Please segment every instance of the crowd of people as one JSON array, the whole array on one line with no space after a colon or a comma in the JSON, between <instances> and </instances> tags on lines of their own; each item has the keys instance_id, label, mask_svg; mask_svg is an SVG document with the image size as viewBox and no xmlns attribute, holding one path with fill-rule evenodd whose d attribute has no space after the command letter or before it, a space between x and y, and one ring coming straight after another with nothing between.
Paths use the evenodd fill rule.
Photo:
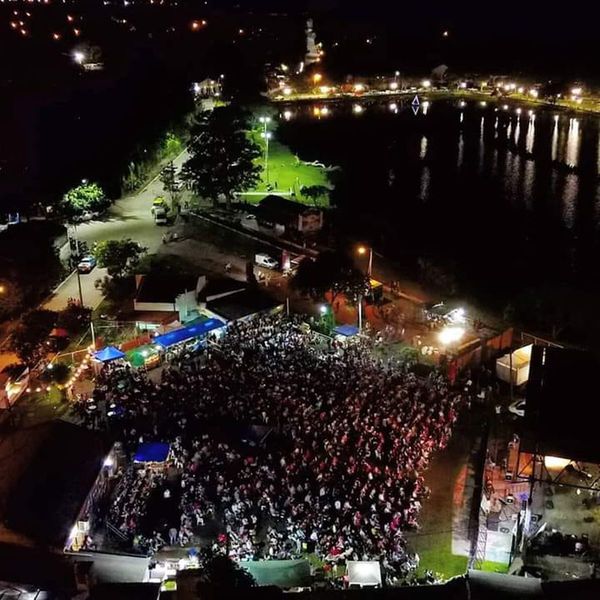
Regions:
<instances>
[{"instance_id":1,"label":"crowd of people","mask_svg":"<svg viewBox=\"0 0 600 600\"><path fill-rule=\"evenodd\" d=\"M158 549L163 543L196 544L210 537L235 559L292 558L310 550L331 563L344 559L384 559L391 565L400 565L408 559L403 531L417 528L421 501L429 494L422 475L433 453L448 444L462 399L459 391L453 390L442 376L434 373L427 379L418 379L406 366L375 358L366 341L338 345L324 342L297 319L280 316L264 316L248 322L232 324L218 341L212 340L205 349L185 352L163 368L159 379L127 366L107 367L99 377L92 401L98 411L105 410L109 426L130 453L143 441L166 441L172 445L167 466L160 471L132 466L123 472L114 492L109 518L127 536L143 535L149 552ZM151 493L161 493L168 479L177 482L180 521L141 531L145 507ZM261 432L255 438L240 431Z\"/></svg>"}]
</instances>

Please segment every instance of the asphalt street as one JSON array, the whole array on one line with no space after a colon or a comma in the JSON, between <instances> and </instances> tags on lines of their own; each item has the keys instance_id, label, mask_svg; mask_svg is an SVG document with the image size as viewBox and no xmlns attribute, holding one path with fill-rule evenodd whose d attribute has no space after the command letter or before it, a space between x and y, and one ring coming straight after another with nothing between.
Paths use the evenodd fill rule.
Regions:
<instances>
[{"instance_id":1,"label":"asphalt street","mask_svg":"<svg viewBox=\"0 0 600 600\"><path fill-rule=\"evenodd\" d=\"M171 228L155 226L151 211L152 203L155 197L164 193L162 184L157 176L138 193L117 200L103 219L77 225L75 231L77 238L88 243L89 248L94 242L107 240L130 238L146 247L149 253L154 253L161 244L163 234ZM65 308L70 298L79 299L77 275L74 271L56 288L50 298L42 305L47 309L59 311ZM95 282L106 275L106 269L96 267L91 273L80 275L84 304L94 309L99 306L103 298L100 290L96 289ZM173 162L178 170L188 158L187 151L183 151Z\"/></svg>"}]
</instances>

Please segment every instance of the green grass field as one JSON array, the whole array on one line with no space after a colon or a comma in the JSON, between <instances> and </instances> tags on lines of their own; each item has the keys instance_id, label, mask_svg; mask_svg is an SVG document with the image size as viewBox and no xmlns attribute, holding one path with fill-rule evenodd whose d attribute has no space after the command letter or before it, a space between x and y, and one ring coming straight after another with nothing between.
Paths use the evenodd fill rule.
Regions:
<instances>
[{"instance_id":1,"label":"green grass field","mask_svg":"<svg viewBox=\"0 0 600 600\"><path fill-rule=\"evenodd\" d=\"M509 566L503 563L499 563L490 561L483 561L481 568L482 571L500 573L504 574L508 573Z\"/></svg>"},{"instance_id":2,"label":"green grass field","mask_svg":"<svg viewBox=\"0 0 600 600\"><path fill-rule=\"evenodd\" d=\"M420 519L421 529L414 534L408 533L409 548L417 552L420 558L419 575L428 569L445 579L466 573L468 557L452 554L453 498L455 482L461 469L468 457L468 452L463 443L452 442L448 448L435 456L429 469L425 475L426 483L432 491L430 497L423 502Z\"/></svg>"},{"instance_id":3,"label":"green grass field","mask_svg":"<svg viewBox=\"0 0 600 600\"><path fill-rule=\"evenodd\" d=\"M261 180L255 189L242 196L246 202L257 203L263 198L263 194L274 193L278 192L286 197L314 207L315 203L312 199L303 197L300 191L303 186L307 187L317 185L331 187L324 169L309 165L302 164L288 147L278 142L275 134L269 143L269 174L267 183L266 172L264 168L261 175ZM259 130L252 130L249 134L252 140L259 145L263 153L259 163L264 167L264 161L265 140L261 136ZM316 200L319 207L329 207L329 198L325 196ZM294 192L295 198L288 195L290 190ZM267 186L269 182L273 189L268 190Z\"/></svg>"}]
</instances>

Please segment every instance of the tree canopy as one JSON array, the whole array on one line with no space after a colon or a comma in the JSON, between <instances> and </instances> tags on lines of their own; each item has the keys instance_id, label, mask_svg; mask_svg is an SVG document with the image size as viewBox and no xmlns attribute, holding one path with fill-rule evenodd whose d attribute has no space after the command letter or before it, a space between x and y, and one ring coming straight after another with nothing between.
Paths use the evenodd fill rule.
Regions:
<instances>
[{"instance_id":1,"label":"tree canopy","mask_svg":"<svg viewBox=\"0 0 600 600\"><path fill-rule=\"evenodd\" d=\"M252 575L237 563L227 556L216 554L211 549L206 549L201 551L199 558L200 568L200 575L198 585L198 592L204 597L212 597L211 590L217 593L219 597L229 597L227 593L235 594L235 590L247 589L256 585L255 581Z\"/></svg>"},{"instance_id":2,"label":"tree canopy","mask_svg":"<svg viewBox=\"0 0 600 600\"><path fill-rule=\"evenodd\" d=\"M247 114L235 106L216 107L213 111L201 113L192 127L190 143L188 147L190 158L184 165L182 171L182 178L189 182L196 193L203 198L211 198L216 204L220 197L224 197L228 204L236 193L244 192L258 183L261 169L255 160L261 156L260 148L248 137L249 122Z\"/></svg>"},{"instance_id":3,"label":"tree canopy","mask_svg":"<svg viewBox=\"0 0 600 600\"><path fill-rule=\"evenodd\" d=\"M329 194L330 191L329 188L323 185L313 185L311 186L303 186L300 191L302 195L311 200L312 200L316 207L318 205L317 200Z\"/></svg>"},{"instance_id":4,"label":"tree canopy","mask_svg":"<svg viewBox=\"0 0 600 600\"><path fill-rule=\"evenodd\" d=\"M79 218L86 212L101 212L107 209L110 205L110 201L107 197L103 189L96 183L82 183L64 194L61 204L61 211L68 217L75 220Z\"/></svg>"},{"instance_id":5,"label":"tree canopy","mask_svg":"<svg viewBox=\"0 0 600 600\"><path fill-rule=\"evenodd\" d=\"M23 315L19 324L13 332L10 341L11 348L17 355L22 362L29 366L35 365L45 354L45 350L44 343L55 325L57 318L57 313L48 310L40 309L35 309Z\"/></svg>"},{"instance_id":6,"label":"tree canopy","mask_svg":"<svg viewBox=\"0 0 600 600\"><path fill-rule=\"evenodd\" d=\"M90 324L92 310L89 307L81 306L79 302L71 300L68 303L66 308L60 312L57 316L56 326L67 330L70 334L74 334L80 332Z\"/></svg>"},{"instance_id":7,"label":"tree canopy","mask_svg":"<svg viewBox=\"0 0 600 600\"><path fill-rule=\"evenodd\" d=\"M64 272L53 241L64 236L64 227L49 222L33 221L12 226L0 236L0 287L0 319L9 317L23 311L28 306L32 306L45 296Z\"/></svg>"},{"instance_id":8,"label":"tree canopy","mask_svg":"<svg viewBox=\"0 0 600 600\"><path fill-rule=\"evenodd\" d=\"M163 184L164 189L168 192L171 198L172 203L174 203L178 196L178 192L176 172L176 168L173 162L170 162L161 172L160 176L160 180Z\"/></svg>"},{"instance_id":9,"label":"tree canopy","mask_svg":"<svg viewBox=\"0 0 600 600\"><path fill-rule=\"evenodd\" d=\"M121 240L107 240L95 243L91 252L100 266L106 268L109 275L114 278L121 279L128 276L139 263L142 256L147 250L138 243L128 238Z\"/></svg>"},{"instance_id":10,"label":"tree canopy","mask_svg":"<svg viewBox=\"0 0 600 600\"><path fill-rule=\"evenodd\" d=\"M182 141L175 133L171 132L167 132L163 142L162 152L164 156L174 157L181 153L183 149L183 145Z\"/></svg>"},{"instance_id":11,"label":"tree canopy","mask_svg":"<svg viewBox=\"0 0 600 600\"><path fill-rule=\"evenodd\" d=\"M332 302L339 293L344 294L349 301L356 302L359 297L367 294L369 287L369 281L367 276L354 266L353 262L346 254L339 252L322 252L314 261L306 259L301 262L295 275L291 281L292 287L311 296L315 301L323 298L328 291L332 293Z\"/></svg>"}]
</instances>

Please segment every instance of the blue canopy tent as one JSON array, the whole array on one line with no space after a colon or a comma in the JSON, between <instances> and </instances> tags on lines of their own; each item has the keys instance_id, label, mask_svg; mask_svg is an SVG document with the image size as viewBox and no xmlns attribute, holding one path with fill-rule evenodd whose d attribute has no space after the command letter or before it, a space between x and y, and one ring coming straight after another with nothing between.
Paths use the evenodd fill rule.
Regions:
<instances>
[{"instance_id":1,"label":"blue canopy tent","mask_svg":"<svg viewBox=\"0 0 600 600\"><path fill-rule=\"evenodd\" d=\"M359 332L358 327L351 325L341 325L336 327L332 332L336 335L340 335L344 337L350 337L358 334Z\"/></svg>"},{"instance_id":2,"label":"blue canopy tent","mask_svg":"<svg viewBox=\"0 0 600 600\"><path fill-rule=\"evenodd\" d=\"M101 350L93 353L93 358L98 361L105 363L118 359L124 358L125 354L113 346L107 346Z\"/></svg>"},{"instance_id":3,"label":"blue canopy tent","mask_svg":"<svg viewBox=\"0 0 600 600\"><path fill-rule=\"evenodd\" d=\"M156 337L154 341L155 344L165 348L205 335L211 331L225 326L225 323L217 319L207 319L207 320L184 327Z\"/></svg>"},{"instance_id":4,"label":"blue canopy tent","mask_svg":"<svg viewBox=\"0 0 600 600\"><path fill-rule=\"evenodd\" d=\"M170 445L168 443L146 442L139 445L134 456L134 462L139 463L143 463L156 462L154 463L164 462L168 457L170 449Z\"/></svg>"}]
</instances>

